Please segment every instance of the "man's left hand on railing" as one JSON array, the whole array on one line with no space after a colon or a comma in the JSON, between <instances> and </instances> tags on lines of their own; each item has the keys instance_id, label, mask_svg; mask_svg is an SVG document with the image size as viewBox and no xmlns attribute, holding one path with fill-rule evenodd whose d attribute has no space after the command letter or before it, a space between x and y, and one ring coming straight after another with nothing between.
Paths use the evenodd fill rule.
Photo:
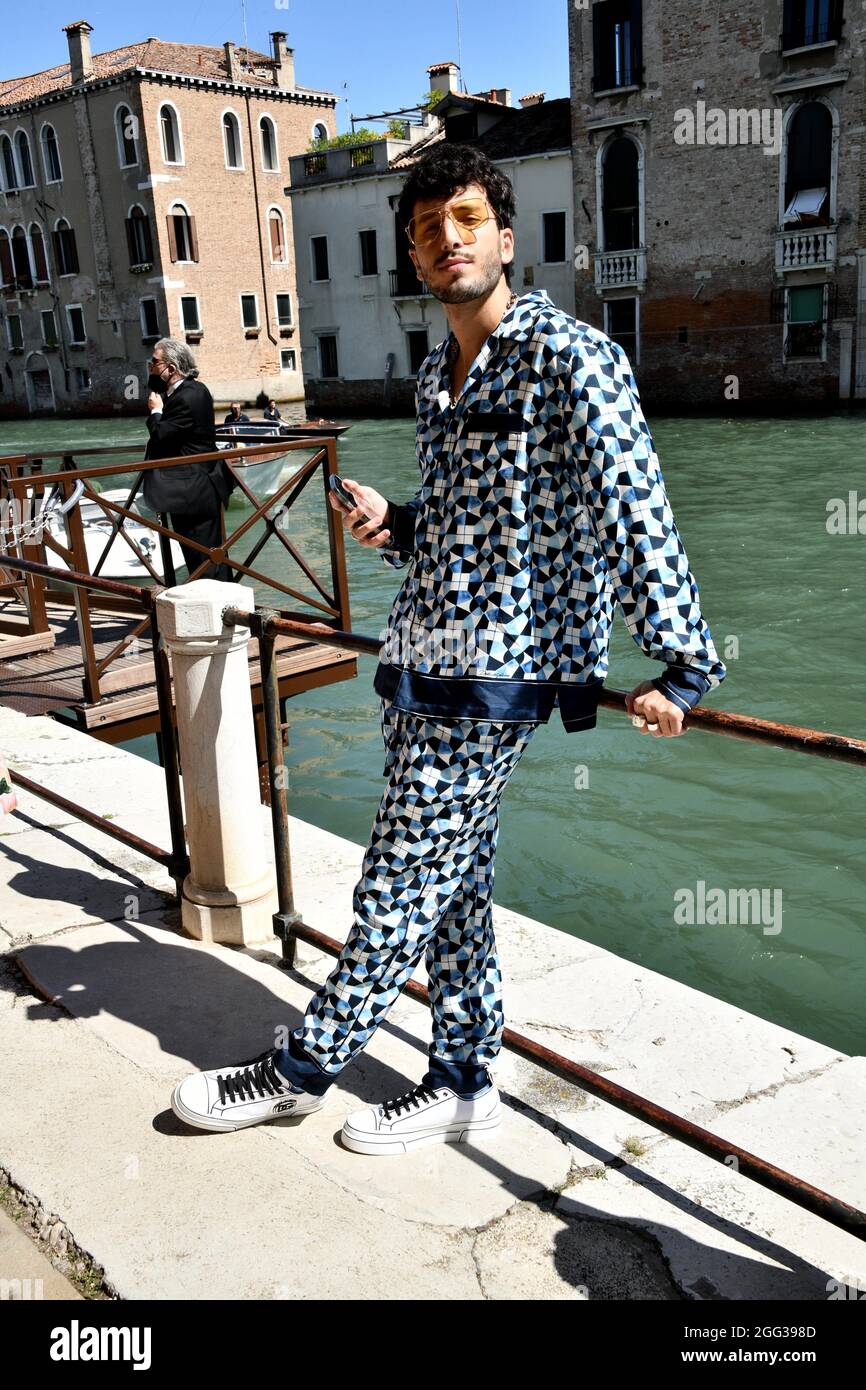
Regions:
<instances>
[{"instance_id":1,"label":"man's left hand on railing","mask_svg":"<svg viewBox=\"0 0 866 1390\"><path fill-rule=\"evenodd\" d=\"M630 716L641 716L646 722L639 729L640 733L657 737L678 736L689 731L682 727L685 712L677 704L666 697L649 681L643 681L626 695L626 707Z\"/></svg>"}]
</instances>

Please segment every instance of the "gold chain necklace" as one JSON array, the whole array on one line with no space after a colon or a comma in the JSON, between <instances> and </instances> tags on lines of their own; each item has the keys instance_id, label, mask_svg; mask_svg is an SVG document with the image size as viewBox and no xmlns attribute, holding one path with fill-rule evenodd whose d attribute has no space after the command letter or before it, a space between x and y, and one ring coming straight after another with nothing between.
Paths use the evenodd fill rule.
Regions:
<instances>
[{"instance_id":1,"label":"gold chain necklace","mask_svg":"<svg viewBox=\"0 0 866 1390\"><path fill-rule=\"evenodd\" d=\"M460 350L458 341L455 336L454 342L457 348L456 355L452 347L451 354L451 360L449 364L449 374L453 371L456 361L459 356ZM518 300L519 297L516 292L512 292L503 312L502 318L509 311ZM457 396L449 389L450 404L452 408L455 408L457 403Z\"/></svg>"}]
</instances>

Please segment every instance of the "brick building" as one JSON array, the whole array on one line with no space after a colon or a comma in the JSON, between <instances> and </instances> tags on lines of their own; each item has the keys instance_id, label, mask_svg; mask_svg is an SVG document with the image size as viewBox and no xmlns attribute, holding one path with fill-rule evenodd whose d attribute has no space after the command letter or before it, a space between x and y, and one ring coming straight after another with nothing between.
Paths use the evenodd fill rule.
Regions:
<instances>
[{"instance_id":1,"label":"brick building","mask_svg":"<svg viewBox=\"0 0 866 1390\"><path fill-rule=\"evenodd\" d=\"M219 403L235 398L252 402L261 391L280 400L304 400L298 337L291 207L283 194L289 158L320 136L335 135L335 95L298 86L285 33L273 33L271 55L235 48L169 43L153 38L102 54L91 54L89 23L81 20L67 27L69 62L37 74L0 83L0 416L56 411L81 413L140 412L149 350L159 336L184 337L195 350L202 377Z\"/></svg>"},{"instance_id":2,"label":"brick building","mask_svg":"<svg viewBox=\"0 0 866 1390\"><path fill-rule=\"evenodd\" d=\"M576 256L576 314L610 333L631 354L645 400L670 407L836 403L866 399L866 98L864 86L866 7L857 0L742 0L732 7L701 0L575 0L569 9Z\"/></svg>"}]
</instances>

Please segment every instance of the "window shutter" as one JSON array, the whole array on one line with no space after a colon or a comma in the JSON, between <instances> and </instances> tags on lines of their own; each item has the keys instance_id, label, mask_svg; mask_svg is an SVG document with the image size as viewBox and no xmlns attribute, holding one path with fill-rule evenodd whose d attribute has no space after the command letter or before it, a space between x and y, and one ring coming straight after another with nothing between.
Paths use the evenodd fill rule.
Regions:
<instances>
[{"instance_id":1,"label":"window shutter","mask_svg":"<svg viewBox=\"0 0 866 1390\"><path fill-rule=\"evenodd\" d=\"M173 263L178 260L178 252L176 235L174 219L174 215L170 213L167 217L167 224L169 245L170 259Z\"/></svg>"},{"instance_id":2,"label":"window shutter","mask_svg":"<svg viewBox=\"0 0 866 1390\"><path fill-rule=\"evenodd\" d=\"M199 261L199 252L196 229L196 222L194 216L188 217L188 225L190 244L190 254L193 261Z\"/></svg>"},{"instance_id":3,"label":"window shutter","mask_svg":"<svg viewBox=\"0 0 866 1390\"><path fill-rule=\"evenodd\" d=\"M12 256L10 243L8 237L4 235L0 242L0 280L4 284L10 284L14 278L14 273Z\"/></svg>"},{"instance_id":4,"label":"window shutter","mask_svg":"<svg viewBox=\"0 0 866 1390\"><path fill-rule=\"evenodd\" d=\"M842 33L843 15L843 0L831 0L830 6L829 23L830 27L829 30L828 38L840 38Z\"/></svg>"},{"instance_id":5,"label":"window shutter","mask_svg":"<svg viewBox=\"0 0 866 1390\"><path fill-rule=\"evenodd\" d=\"M36 275L36 280L41 283L48 282L49 278L44 243L42 236L32 236L32 241Z\"/></svg>"},{"instance_id":6,"label":"window shutter","mask_svg":"<svg viewBox=\"0 0 866 1390\"><path fill-rule=\"evenodd\" d=\"M784 319L784 300L785 290L784 286L773 287L771 292L770 313L770 319L771 323L782 323Z\"/></svg>"},{"instance_id":7,"label":"window shutter","mask_svg":"<svg viewBox=\"0 0 866 1390\"><path fill-rule=\"evenodd\" d=\"M138 263L138 258L135 240L133 218L131 217L125 219L125 224L128 248L129 260L130 266L134 265Z\"/></svg>"},{"instance_id":8,"label":"window shutter","mask_svg":"<svg viewBox=\"0 0 866 1390\"><path fill-rule=\"evenodd\" d=\"M57 229L51 232L53 254L55 265L55 269L58 276L63 273L63 264L62 245L60 233Z\"/></svg>"},{"instance_id":9,"label":"window shutter","mask_svg":"<svg viewBox=\"0 0 866 1390\"><path fill-rule=\"evenodd\" d=\"M75 234L73 229L69 228L67 234L67 243L70 263L69 267L70 271L77 273L80 269L77 251L77 244Z\"/></svg>"},{"instance_id":10,"label":"window shutter","mask_svg":"<svg viewBox=\"0 0 866 1390\"><path fill-rule=\"evenodd\" d=\"M604 84L602 75L603 69L603 29L601 17L602 4L593 4L592 9L593 64L593 73L592 84L593 88L601 88Z\"/></svg>"},{"instance_id":11,"label":"window shutter","mask_svg":"<svg viewBox=\"0 0 866 1390\"><path fill-rule=\"evenodd\" d=\"M279 219L272 214L269 218L270 241L271 251L271 259L275 261L280 259L280 234Z\"/></svg>"},{"instance_id":12,"label":"window shutter","mask_svg":"<svg viewBox=\"0 0 866 1390\"><path fill-rule=\"evenodd\" d=\"M144 252L146 261L153 262L153 243L149 215L145 215L141 220L143 235Z\"/></svg>"},{"instance_id":13,"label":"window shutter","mask_svg":"<svg viewBox=\"0 0 866 1390\"><path fill-rule=\"evenodd\" d=\"M643 77L642 52L642 0L631 0L630 9L630 56L631 82L635 84L641 84Z\"/></svg>"}]
</instances>

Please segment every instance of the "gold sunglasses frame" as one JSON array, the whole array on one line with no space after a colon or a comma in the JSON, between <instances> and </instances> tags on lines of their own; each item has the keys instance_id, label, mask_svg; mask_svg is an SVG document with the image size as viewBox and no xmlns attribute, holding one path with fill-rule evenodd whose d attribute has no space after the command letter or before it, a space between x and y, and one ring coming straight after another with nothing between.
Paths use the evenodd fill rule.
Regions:
<instances>
[{"instance_id":1,"label":"gold sunglasses frame","mask_svg":"<svg viewBox=\"0 0 866 1390\"><path fill-rule=\"evenodd\" d=\"M478 224L478 229L492 219L496 221L496 215L487 199L477 195L464 195L450 204L443 204L439 209L431 210L439 214L439 223L435 237L431 239L431 244L440 235L445 218L449 213L451 208L470 201L483 202L488 212L488 217ZM411 248L416 249L416 241L411 230L417 219L413 216L405 229ZM464 240L463 244L472 244L477 238L473 235L472 242ZM478 230L465 228L462 230ZM421 214L422 217L430 214Z\"/></svg>"}]
</instances>

